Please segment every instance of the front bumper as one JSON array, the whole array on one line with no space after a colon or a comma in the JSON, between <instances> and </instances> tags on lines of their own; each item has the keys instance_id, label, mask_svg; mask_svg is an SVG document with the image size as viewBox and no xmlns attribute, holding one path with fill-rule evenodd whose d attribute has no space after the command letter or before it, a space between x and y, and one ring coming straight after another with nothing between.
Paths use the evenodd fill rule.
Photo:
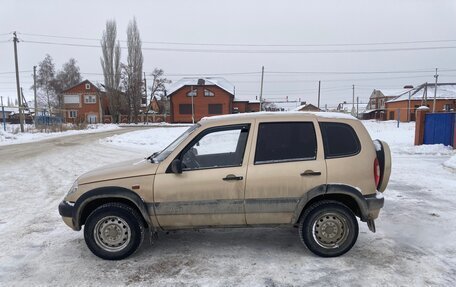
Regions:
<instances>
[{"instance_id":1,"label":"front bumper","mask_svg":"<svg viewBox=\"0 0 456 287\"><path fill-rule=\"evenodd\" d=\"M62 201L59 205L58 210L59 208L59 213L62 217L62 218L66 225L67 225L74 230L78 230L75 225L73 220L74 206L72 205L67 201Z\"/></svg>"}]
</instances>

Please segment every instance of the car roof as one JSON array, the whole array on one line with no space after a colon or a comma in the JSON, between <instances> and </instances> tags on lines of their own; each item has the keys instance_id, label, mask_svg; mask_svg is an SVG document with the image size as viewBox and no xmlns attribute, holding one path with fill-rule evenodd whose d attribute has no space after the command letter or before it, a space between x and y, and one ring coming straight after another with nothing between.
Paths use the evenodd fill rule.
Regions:
<instances>
[{"instance_id":1,"label":"car roof","mask_svg":"<svg viewBox=\"0 0 456 287\"><path fill-rule=\"evenodd\" d=\"M227 121L251 120L256 119L260 120L271 119L296 119L297 117L305 119L319 119L323 118L328 119L335 119L356 120L356 118L350 115L342 113L326 112L312 112L293 111L289 112L260 112L244 113L234 114L220 115L202 118L200 123L208 124L212 124L221 123Z\"/></svg>"}]
</instances>

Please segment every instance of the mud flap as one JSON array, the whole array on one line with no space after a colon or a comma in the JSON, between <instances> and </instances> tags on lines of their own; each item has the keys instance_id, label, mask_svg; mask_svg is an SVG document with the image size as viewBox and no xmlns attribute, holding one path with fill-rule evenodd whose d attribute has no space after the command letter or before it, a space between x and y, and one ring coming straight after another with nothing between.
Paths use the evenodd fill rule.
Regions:
<instances>
[{"instance_id":1,"label":"mud flap","mask_svg":"<svg viewBox=\"0 0 456 287\"><path fill-rule=\"evenodd\" d=\"M376 231L375 223L373 219L368 219L367 222L368 227L371 232L375 233Z\"/></svg>"}]
</instances>

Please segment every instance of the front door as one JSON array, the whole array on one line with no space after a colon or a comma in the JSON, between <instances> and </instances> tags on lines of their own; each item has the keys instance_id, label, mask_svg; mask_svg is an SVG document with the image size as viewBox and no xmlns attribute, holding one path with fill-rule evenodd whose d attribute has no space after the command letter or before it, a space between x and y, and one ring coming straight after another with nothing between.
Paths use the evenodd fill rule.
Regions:
<instances>
[{"instance_id":1,"label":"front door","mask_svg":"<svg viewBox=\"0 0 456 287\"><path fill-rule=\"evenodd\" d=\"M182 151L177 157L182 161L183 171L180 175L169 171L156 175L154 186L155 213L160 226L166 229L189 227L229 225L237 226L245 225L244 204L243 205L247 164L246 146L250 144L251 140L249 136L250 124L242 124L222 127L208 128L195 137Z\"/></svg>"}]
</instances>

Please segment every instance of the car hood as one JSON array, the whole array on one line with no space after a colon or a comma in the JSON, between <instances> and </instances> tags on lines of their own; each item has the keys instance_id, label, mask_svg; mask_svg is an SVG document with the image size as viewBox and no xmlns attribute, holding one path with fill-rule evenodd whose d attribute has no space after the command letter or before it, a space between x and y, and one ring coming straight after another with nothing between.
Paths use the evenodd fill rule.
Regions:
<instances>
[{"instance_id":1,"label":"car hood","mask_svg":"<svg viewBox=\"0 0 456 287\"><path fill-rule=\"evenodd\" d=\"M152 163L146 159L134 159L136 160L131 160L109 165L99 168L93 170L81 175L78 179L78 184L86 184L90 183L124 178L150 175L154 175L158 167L158 164Z\"/></svg>"}]
</instances>

